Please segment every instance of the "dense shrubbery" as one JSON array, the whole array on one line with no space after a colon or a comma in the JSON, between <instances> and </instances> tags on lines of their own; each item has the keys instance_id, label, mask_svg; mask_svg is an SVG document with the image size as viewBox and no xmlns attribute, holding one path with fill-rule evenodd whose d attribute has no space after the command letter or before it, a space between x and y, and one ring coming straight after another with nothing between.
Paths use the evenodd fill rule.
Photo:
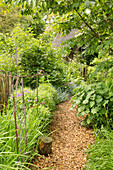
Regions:
<instances>
[{"instance_id":1,"label":"dense shrubbery","mask_svg":"<svg viewBox=\"0 0 113 170\"><path fill-rule=\"evenodd\" d=\"M78 117L79 116L84 116L84 120L82 123L82 125L92 126L94 128L95 136L95 140L94 144L90 146L86 153L88 155L88 159L86 165L85 163L85 168L86 170L99 169L113 169L112 146L112 141L113 135L112 131L113 127L112 123L113 121L113 104L112 106L113 100L113 83L112 78L113 74L112 67L113 64L111 56L106 56L106 58L96 59L93 61L94 66L88 68L88 78L86 83L82 82L78 84L77 88L75 88L75 95L73 98L74 104L73 102L73 107L77 104ZM98 130L96 129L99 128Z\"/></svg>"},{"instance_id":2,"label":"dense shrubbery","mask_svg":"<svg viewBox=\"0 0 113 170\"><path fill-rule=\"evenodd\" d=\"M10 34L15 27L19 24L26 30L30 27L35 35L36 37L40 34L44 32L45 22L42 18L43 16L40 14L39 13L34 15L35 16L27 15L20 15L20 12L22 12L22 8L20 7L11 7L9 10L8 7L9 6L3 7L4 6L0 7L0 32L6 34L4 33L9 34Z\"/></svg>"},{"instance_id":3,"label":"dense shrubbery","mask_svg":"<svg viewBox=\"0 0 113 170\"><path fill-rule=\"evenodd\" d=\"M46 84L41 84L39 87L39 93L38 94L39 98L39 102L41 103L45 103L45 106L49 108L50 110L54 110L55 109L56 101L57 92L52 85L53 84L49 84L45 83Z\"/></svg>"},{"instance_id":4,"label":"dense shrubbery","mask_svg":"<svg viewBox=\"0 0 113 170\"><path fill-rule=\"evenodd\" d=\"M44 74L42 78L38 77L41 79L38 81L43 82L49 82L53 84L54 85L62 85L64 82L65 75L63 69L60 64L61 60L56 56L56 52L55 49L53 49L49 43L44 46L45 45L40 45L40 40L36 45L32 44L30 48L24 51L22 55L21 63L20 63L22 71L22 74L32 74L30 75L36 74L38 70L43 70L44 72ZM30 78L29 80L26 79L26 83L28 80L27 86L28 85L33 87L35 85L35 81L32 81L34 80Z\"/></svg>"},{"instance_id":5,"label":"dense shrubbery","mask_svg":"<svg viewBox=\"0 0 113 170\"><path fill-rule=\"evenodd\" d=\"M10 36L6 36L2 34L0 36L0 52L1 50L0 57L0 61L2 61L2 65L1 63L0 68L1 69L5 70L8 74L9 71L11 71L13 76L17 74L17 59L18 61L18 68L19 74L24 75L36 75L39 70L43 70L44 71L44 75L43 76L39 76L39 82L43 83L44 82L49 82L56 86L63 85L65 82L66 76L69 76L65 72L66 69L68 64L64 64L62 59L58 56L58 49L53 48L51 44L52 35L51 37L48 33L48 32L44 34L39 36L38 39L34 38L34 34L32 33L31 29L24 31L24 29L17 27L13 30L13 31ZM25 79L25 84L30 87L34 88L36 86L36 82L34 78L29 77ZM18 51L15 51L15 47L16 49ZM6 58L7 55L7 60Z\"/></svg>"},{"instance_id":6,"label":"dense shrubbery","mask_svg":"<svg viewBox=\"0 0 113 170\"><path fill-rule=\"evenodd\" d=\"M53 84L47 83L43 84L39 84L41 85L38 87L38 101L39 103L43 103L45 107L46 107L50 110L54 110L55 108L55 99L57 95L57 93L53 86L51 85ZM37 95L36 97L37 93L36 90L32 90L31 88L27 87L25 89L24 87L24 92L25 96L24 101L25 99L25 105L28 107L36 105L37 101ZM22 89L17 89L19 90L15 91L15 95L17 104L17 106L21 108L22 106L23 108L22 97ZM11 104L9 104L13 106L13 98L11 95L10 100Z\"/></svg>"},{"instance_id":7,"label":"dense shrubbery","mask_svg":"<svg viewBox=\"0 0 113 170\"><path fill-rule=\"evenodd\" d=\"M73 107L76 103L78 105L77 109L78 113L78 116L84 116L85 114L85 118L83 122L82 121L82 125L85 125L86 122L88 125L101 127L101 125L108 126L112 126L113 114L113 108L112 103L113 99L113 95L112 88L113 90L112 84L112 80L107 81L109 82L101 83L103 82L88 85L85 83L81 84L80 86L76 88L75 93L76 91L76 95L73 98L74 104L73 102Z\"/></svg>"}]
</instances>

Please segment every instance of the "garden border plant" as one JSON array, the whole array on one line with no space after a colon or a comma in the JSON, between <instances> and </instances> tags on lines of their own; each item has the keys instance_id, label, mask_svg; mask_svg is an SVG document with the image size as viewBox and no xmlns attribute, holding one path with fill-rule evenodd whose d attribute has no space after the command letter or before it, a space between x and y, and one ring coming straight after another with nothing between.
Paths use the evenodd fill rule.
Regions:
<instances>
[{"instance_id":1,"label":"garden border plant","mask_svg":"<svg viewBox=\"0 0 113 170\"><path fill-rule=\"evenodd\" d=\"M76 88L75 89L75 94L73 98L72 97L73 105L73 109L77 103L77 107L78 117L82 116L83 118L85 115L84 121L80 124L85 125L97 127L101 127L102 125L106 126L110 126L113 127L112 123L113 117L113 107L112 103L113 99L113 94L112 89L113 91L112 79L107 79L105 83L103 82L98 82L93 84L89 84L89 85L84 82L80 84L81 85Z\"/></svg>"},{"instance_id":2,"label":"garden border plant","mask_svg":"<svg viewBox=\"0 0 113 170\"><path fill-rule=\"evenodd\" d=\"M34 107L26 109L27 130L28 146L28 154L25 150L26 146L24 140L24 135L22 132L21 137L21 153L19 153L19 155L15 156L16 157L12 156L16 154L16 145L15 128L14 121L13 108L11 109L13 101L12 95L9 100L9 109L7 109L7 114L3 113L3 115L1 118L3 124L1 123L0 129L2 129L2 131L0 134L1 145L0 149L1 148L0 162L1 166L5 167L5 170L6 170L6 164L9 169L9 165L13 169L18 166L18 161L16 166L15 162L18 156L23 160L24 158L25 163L19 163L23 168L26 163L27 165L27 160L31 161L34 155L38 154L38 151L34 150L38 144L37 143L37 138L41 135L48 135L48 126L50 123L53 115L52 112L55 108L55 102L54 100L57 93L53 86L49 83L45 84L41 84L38 89L39 89L39 102L45 102L45 105L40 104L38 110L38 115L37 117L36 96L36 90L33 90L29 88L25 88L24 90L25 94L25 105L28 107L34 106ZM14 92L16 96L17 100L17 107L20 108L22 107L22 94L21 89L18 89L18 90ZM20 109L18 111L18 115L21 116L22 112L25 112ZM8 153L8 152L12 153L11 158L10 155L6 153ZM31 154L32 158L30 159L29 160ZM22 130L18 129L18 132ZM3 159L1 156L3 156L4 155ZM7 137L4 136L8 135L7 136ZM30 161L29 164L31 164Z\"/></svg>"}]
</instances>

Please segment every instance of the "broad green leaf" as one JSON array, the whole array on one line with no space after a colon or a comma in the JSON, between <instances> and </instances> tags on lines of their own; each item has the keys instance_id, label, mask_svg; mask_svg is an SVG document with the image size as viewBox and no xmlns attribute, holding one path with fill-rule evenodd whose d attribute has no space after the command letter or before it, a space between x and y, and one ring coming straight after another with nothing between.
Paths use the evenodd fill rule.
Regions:
<instances>
[{"instance_id":1,"label":"broad green leaf","mask_svg":"<svg viewBox=\"0 0 113 170\"><path fill-rule=\"evenodd\" d=\"M109 100L113 102L113 98L112 98Z\"/></svg>"},{"instance_id":2,"label":"broad green leaf","mask_svg":"<svg viewBox=\"0 0 113 170\"><path fill-rule=\"evenodd\" d=\"M89 99L91 96L95 91L89 91L86 98Z\"/></svg>"},{"instance_id":3,"label":"broad green leaf","mask_svg":"<svg viewBox=\"0 0 113 170\"><path fill-rule=\"evenodd\" d=\"M75 100L75 101L77 105L81 103L81 101L79 100Z\"/></svg>"},{"instance_id":4,"label":"broad green leaf","mask_svg":"<svg viewBox=\"0 0 113 170\"><path fill-rule=\"evenodd\" d=\"M86 99L83 101L83 104L87 104L89 101L90 100Z\"/></svg>"},{"instance_id":5,"label":"broad green leaf","mask_svg":"<svg viewBox=\"0 0 113 170\"><path fill-rule=\"evenodd\" d=\"M102 114L106 114L106 112L107 112L105 108L102 108L101 111Z\"/></svg>"},{"instance_id":6,"label":"broad green leaf","mask_svg":"<svg viewBox=\"0 0 113 170\"><path fill-rule=\"evenodd\" d=\"M93 100L95 100L96 96L96 94L92 94L94 95L91 95L90 99Z\"/></svg>"},{"instance_id":7,"label":"broad green leaf","mask_svg":"<svg viewBox=\"0 0 113 170\"><path fill-rule=\"evenodd\" d=\"M80 112L84 110L85 108L86 107L82 106L78 108L77 111Z\"/></svg>"},{"instance_id":8,"label":"broad green leaf","mask_svg":"<svg viewBox=\"0 0 113 170\"><path fill-rule=\"evenodd\" d=\"M99 109L100 108L96 107L91 109L91 113L95 114L96 113L97 113Z\"/></svg>"},{"instance_id":9,"label":"broad green leaf","mask_svg":"<svg viewBox=\"0 0 113 170\"><path fill-rule=\"evenodd\" d=\"M90 109L88 107L85 111L86 114L89 114L90 113Z\"/></svg>"},{"instance_id":10,"label":"broad green leaf","mask_svg":"<svg viewBox=\"0 0 113 170\"><path fill-rule=\"evenodd\" d=\"M90 107L93 107L95 104L95 102L93 101L90 102Z\"/></svg>"},{"instance_id":11,"label":"broad green leaf","mask_svg":"<svg viewBox=\"0 0 113 170\"><path fill-rule=\"evenodd\" d=\"M85 125L86 124L83 120L81 123L81 125Z\"/></svg>"},{"instance_id":12,"label":"broad green leaf","mask_svg":"<svg viewBox=\"0 0 113 170\"><path fill-rule=\"evenodd\" d=\"M109 100L104 100L103 105L105 108L105 105L109 103Z\"/></svg>"},{"instance_id":13,"label":"broad green leaf","mask_svg":"<svg viewBox=\"0 0 113 170\"><path fill-rule=\"evenodd\" d=\"M81 112L81 116L84 116L86 113L87 112Z\"/></svg>"},{"instance_id":14,"label":"broad green leaf","mask_svg":"<svg viewBox=\"0 0 113 170\"><path fill-rule=\"evenodd\" d=\"M96 100L97 103L99 103L104 99L99 95L97 95Z\"/></svg>"},{"instance_id":15,"label":"broad green leaf","mask_svg":"<svg viewBox=\"0 0 113 170\"><path fill-rule=\"evenodd\" d=\"M91 122L90 118L87 119L87 124L90 124Z\"/></svg>"}]
</instances>

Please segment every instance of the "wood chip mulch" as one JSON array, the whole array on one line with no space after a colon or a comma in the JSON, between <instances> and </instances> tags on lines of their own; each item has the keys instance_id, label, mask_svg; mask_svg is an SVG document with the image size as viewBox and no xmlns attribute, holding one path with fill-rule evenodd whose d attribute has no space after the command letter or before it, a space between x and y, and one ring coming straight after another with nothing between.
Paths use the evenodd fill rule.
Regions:
<instances>
[{"instance_id":1,"label":"wood chip mulch","mask_svg":"<svg viewBox=\"0 0 113 170\"><path fill-rule=\"evenodd\" d=\"M74 110L70 110L72 104L69 99L69 101L67 101L58 105L57 108L57 109L54 114L54 118L50 126L50 132L54 131L51 136L53 140L52 147L52 153L47 156L49 157L45 157L44 156L45 160L41 157L38 157L37 162L36 160L37 166L39 168L34 168L37 169L44 169L48 167L54 167L51 169L56 170L83 170L84 168L84 164L87 160L87 156L85 153L85 151L88 147L90 145L94 142L94 138L93 131L92 129L85 129L87 128L81 125L81 120L82 122L83 118L77 118L77 116L76 107Z\"/></svg>"}]
</instances>

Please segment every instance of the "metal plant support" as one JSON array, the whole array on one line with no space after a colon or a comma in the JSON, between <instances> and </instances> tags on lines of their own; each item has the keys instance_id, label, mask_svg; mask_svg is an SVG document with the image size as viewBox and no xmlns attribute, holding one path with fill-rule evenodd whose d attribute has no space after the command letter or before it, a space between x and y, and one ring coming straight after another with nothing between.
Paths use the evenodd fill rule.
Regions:
<instances>
[{"instance_id":1,"label":"metal plant support","mask_svg":"<svg viewBox=\"0 0 113 170\"><path fill-rule=\"evenodd\" d=\"M37 107L37 117L38 115L38 104L39 106L38 99L38 83L39 75L44 75L40 73L43 71L41 70L35 75L19 76L21 75L13 76L12 77L11 72L8 76L4 71L1 70L0 72L4 73L2 74L0 74L0 99L1 99L0 104L0 106L1 114L4 110L7 115L7 109L11 109L13 108L14 112L15 131L16 141L16 146L17 154L21 154L21 145L23 145L23 140L25 143L24 142L25 149L24 154L28 154L29 150L28 149L27 129L26 108L27 109L34 107ZM25 104L25 99L24 86L23 79L26 77L31 77L36 78L36 88L37 104L34 106L27 107ZM17 97L17 89L20 88L21 88L22 103L22 107L20 108L19 109L16 95ZM8 98L11 97L12 95L13 101L13 107L9 107L11 106L8 106ZM22 157L18 156L17 161L22 160L24 163L24 159ZM17 111L21 109L21 112ZM24 135L24 141L22 138ZM4 87L5 90L1 89ZM5 109L2 107L5 106ZM3 93L1 93L2 92L3 90ZM4 83L3 81L4 79Z\"/></svg>"}]
</instances>

